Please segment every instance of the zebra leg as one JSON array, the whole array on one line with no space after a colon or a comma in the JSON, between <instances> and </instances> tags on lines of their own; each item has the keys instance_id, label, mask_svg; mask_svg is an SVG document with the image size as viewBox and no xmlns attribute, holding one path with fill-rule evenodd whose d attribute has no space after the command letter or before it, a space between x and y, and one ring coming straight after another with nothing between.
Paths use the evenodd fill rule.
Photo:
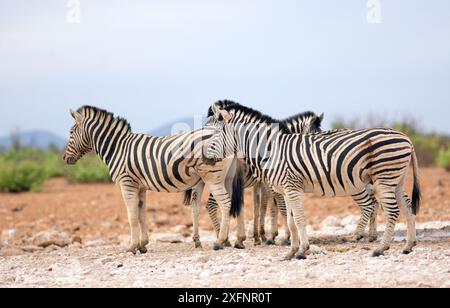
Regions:
<instances>
[{"instance_id":1,"label":"zebra leg","mask_svg":"<svg viewBox=\"0 0 450 308\"><path fill-rule=\"evenodd\" d=\"M261 239L262 243L267 241L267 239L265 235L265 221L267 210L268 203L268 199L269 195L265 185L261 184L261 198L259 218L259 235Z\"/></svg>"},{"instance_id":2,"label":"zebra leg","mask_svg":"<svg viewBox=\"0 0 450 308\"><path fill-rule=\"evenodd\" d=\"M298 233L298 230L295 223L294 218L291 211L288 208L286 212L290 213L287 218L287 224L291 234L291 251L282 259L285 260L291 260L299 250L300 244Z\"/></svg>"},{"instance_id":3,"label":"zebra leg","mask_svg":"<svg viewBox=\"0 0 450 308\"><path fill-rule=\"evenodd\" d=\"M259 218L260 212L261 202L260 202L262 198L261 195L262 194L261 190L262 188L260 183L254 185L253 200L254 198L254 214L253 229L254 245L256 246L261 245L261 241L259 233Z\"/></svg>"},{"instance_id":4,"label":"zebra leg","mask_svg":"<svg viewBox=\"0 0 450 308\"><path fill-rule=\"evenodd\" d=\"M131 241L129 246L126 252L131 252L135 254L140 246L139 239L139 188L130 187L128 182L126 185L122 183L121 187L122 195L127 208L128 218L130 227L131 237Z\"/></svg>"},{"instance_id":5,"label":"zebra leg","mask_svg":"<svg viewBox=\"0 0 450 308\"><path fill-rule=\"evenodd\" d=\"M399 214L399 207L397 201L396 193L397 187L393 187L391 183L387 184L379 183L378 182L377 187L380 194L380 198L381 206L383 207L386 218L386 229L383 238L379 247L371 254L375 257L382 255L385 251L389 249L394 236L396 222L397 222ZM399 186L403 188L403 184Z\"/></svg>"},{"instance_id":6,"label":"zebra leg","mask_svg":"<svg viewBox=\"0 0 450 308\"><path fill-rule=\"evenodd\" d=\"M363 191L358 194L353 195L352 197L357 204L360 208L362 212L360 218L357 228L353 237L356 242L364 238L364 235L367 224L372 217L374 210L375 204L373 203L374 197L370 188L370 191L368 185Z\"/></svg>"},{"instance_id":7,"label":"zebra leg","mask_svg":"<svg viewBox=\"0 0 450 308\"><path fill-rule=\"evenodd\" d=\"M286 205L284 199L281 195L277 194L277 201L278 209L280 212L282 219L285 231L285 235L286 237L282 240L282 244L283 246L287 246L291 245L291 243L290 239L291 235L288 223L288 217Z\"/></svg>"},{"instance_id":8,"label":"zebra leg","mask_svg":"<svg viewBox=\"0 0 450 308\"><path fill-rule=\"evenodd\" d=\"M379 205L374 195L373 198L374 206L372 214L370 218L369 227L369 234L368 238L369 242L374 242L376 241L378 236L377 227L377 214Z\"/></svg>"},{"instance_id":9,"label":"zebra leg","mask_svg":"<svg viewBox=\"0 0 450 308\"><path fill-rule=\"evenodd\" d=\"M215 199L212 194L210 194L206 207L208 213L214 227L217 239L219 236L220 228L220 224L219 222L217 212L218 214L218 205ZM228 239L227 239L224 245L226 247L231 247L231 244Z\"/></svg>"},{"instance_id":10,"label":"zebra leg","mask_svg":"<svg viewBox=\"0 0 450 308\"><path fill-rule=\"evenodd\" d=\"M243 209L238 216L237 219L237 241L234 246L234 248L239 249L245 249L244 243L243 243L246 239L245 227L245 223Z\"/></svg>"},{"instance_id":11,"label":"zebra leg","mask_svg":"<svg viewBox=\"0 0 450 308\"><path fill-rule=\"evenodd\" d=\"M408 254L412 252L412 248L417 245L416 233L415 222L415 215L412 213L411 202L407 195L398 189L397 194L397 202L399 203L400 211L405 214L407 222L407 240L406 245L403 251L404 254Z\"/></svg>"},{"instance_id":12,"label":"zebra leg","mask_svg":"<svg viewBox=\"0 0 450 308\"><path fill-rule=\"evenodd\" d=\"M267 245L275 245L275 240L278 235L278 208L272 192L270 192L269 195L269 206L271 217L271 228L270 237L266 242Z\"/></svg>"},{"instance_id":13,"label":"zebra leg","mask_svg":"<svg viewBox=\"0 0 450 308\"><path fill-rule=\"evenodd\" d=\"M193 240L195 244L195 248L200 248L202 247L199 234L199 220L201 203L201 199L204 187L204 183L200 182L195 188L195 196L194 201L192 205L193 227Z\"/></svg>"},{"instance_id":14,"label":"zebra leg","mask_svg":"<svg viewBox=\"0 0 450 308\"><path fill-rule=\"evenodd\" d=\"M289 206L292 210L292 213L296 226L298 230L300 242L300 249L296 256L297 259L306 259L306 253L309 249L310 245L309 244L309 240L306 231L306 227L305 218L302 195L300 194L295 198L291 199L292 205ZM292 240L294 243L294 238Z\"/></svg>"},{"instance_id":15,"label":"zebra leg","mask_svg":"<svg viewBox=\"0 0 450 308\"><path fill-rule=\"evenodd\" d=\"M148 245L149 241L148 232L148 228L146 214L146 190L141 190L139 193L139 202L138 206L139 210L139 217L140 233L140 237L139 246L138 248L141 253L147 253L147 249L146 246Z\"/></svg>"},{"instance_id":16,"label":"zebra leg","mask_svg":"<svg viewBox=\"0 0 450 308\"><path fill-rule=\"evenodd\" d=\"M228 238L229 231L230 217L231 200L229 195L225 187L221 184L209 184L207 183L209 190L213 195L219 206L221 210L221 221L219 235L217 241L214 243L213 248L215 250L219 250L224 248L224 245Z\"/></svg>"}]
</instances>

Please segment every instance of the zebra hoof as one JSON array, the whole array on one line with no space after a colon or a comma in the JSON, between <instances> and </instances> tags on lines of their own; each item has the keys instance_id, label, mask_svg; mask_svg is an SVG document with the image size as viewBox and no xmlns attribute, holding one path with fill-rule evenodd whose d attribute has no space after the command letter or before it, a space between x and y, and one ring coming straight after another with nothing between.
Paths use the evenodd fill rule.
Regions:
<instances>
[{"instance_id":1,"label":"zebra hoof","mask_svg":"<svg viewBox=\"0 0 450 308\"><path fill-rule=\"evenodd\" d=\"M218 251L222 249L223 249L223 245L219 245L221 244L214 243L213 248L214 251Z\"/></svg>"},{"instance_id":2,"label":"zebra hoof","mask_svg":"<svg viewBox=\"0 0 450 308\"><path fill-rule=\"evenodd\" d=\"M284 239L281 243L282 246L290 246L291 244L290 240L288 239Z\"/></svg>"},{"instance_id":3,"label":"zebra hoof","mask_svg":"<svg viewBox=\"0 0 450 308\"><path fill-rule=\"evenodd\" d=\"M273 239L269 239L265 242L267 246L268 244L270 246L271 245L275 245L275 241Z\"/></svg>"},{"instance_id":4,"label":"zebra hoof","mask_svg":"<svg viewBox=\"0 0 450 308\"><path fill-rule=\"evenodd\" d=\"M302 253L297 254L295 257L297 260L305 260L306 258L306 256Z\"/></svg>"},{"instance_id":5,"label":"zebra hoof","mask_svg":"<svg viewBox=\"0 0 450 308\"><path fill-rule=\"evenodd\" d=\"M148 251L146 247L144 245L143 247L139 247L138 250L139 250L141 254L146 254Z\"/></svg>"},{"instance_id":6,"label":"zebra hoof","mask_svg":"<svg viewBox=\"0 0 450 308\"><path fill-rule=\"evenodd\" d=\"M372 253L372 257L379 257L384 255L384 253L380 251L377 250Z\"/></svg>"},{"instance_id":7,"label":"zebra hoof","mask_svg":"<svg viewBox=\"0 0 450 308\"><path fill-rule=\"evenodd\" d=\"M372 242L371 243L376 241L377 240L377 236L376 235L374 236L369 236L368 240L370 241L368 242Z\"/></svg>"},{"instance_id":8,"label":"zebra hoof","mask_svg":"<svg viewBox=\"0 0 450 308\"><path fill-rule=\"evenodd\" d=\"M407 255L411 253L412 251L412 249L405 249L401 252L406 255Z\"/></svg>"},{"instance_id":9,"label":"zebra hoof","mask_svg":"<svg viewBox=\"0 0 450 308\"><path fill-rule=\"evenodd\" d=\"M363 235L359 234L355 235L354 234L353 240L357 242L363 239L364 237Z\"/></svg>"},{"instance_id":10,"label":"zebra hoof","mask_svg":"<svg viewBox=\"0 0 450 308\"><path fill-rule=\"evenodd\" d=\"M195 248L197 249L201 249L202 247L202 246L201 242L195 242Z\"/></svg>"},{"instance_id":11,"label":"zebra hoof","mask_svg":"<svg viewBox=\"0 0 450 308\"><path fill-rule=\"evenodd\" d=\"M267 240L266 236L265 235L261 235L261 240L262 242L266 242Z\"/></svg>"},{"instance_id":12,"label":"zebra hoof","mask_svg":"<svg viewBox=\"0 0 450 308\"><path fill-rule=\"evenodd\" d=\"M232 247L232 245L230 241L228 239L224 244L225 247Z\"/></svg>"},{"instance_id":13,"label":"zebra hoof","mask_svg":"<svg viewBox=\"0 0 450 308\"><path fill-rule=\"evenodd\" d=\"M261 245L261 241L258 237L258 239L254 239L254 246L260 246Z\"/></svg>"},{"instance_id":14,"label":"zebra hoof","mask_svg":"<svg viewBox=\"0 0 450 308\"><path fill-rule=\"evenodd\" d=\"M237 249L245 249L245 247L243 243L235 243L234 248Z\"/></svg>"}]
</instances>

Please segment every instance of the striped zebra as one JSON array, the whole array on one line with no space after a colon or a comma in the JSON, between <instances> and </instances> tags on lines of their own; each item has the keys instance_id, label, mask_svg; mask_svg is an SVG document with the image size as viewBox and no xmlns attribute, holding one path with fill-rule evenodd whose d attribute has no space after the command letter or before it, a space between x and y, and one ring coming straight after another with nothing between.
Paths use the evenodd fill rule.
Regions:
<instances>
[{"instance_id":1,"label":"striped zebra","mask_svg":"<svg viewBox=\"0 0 450 308\"><path fill-rule=\"evenodd\" d=\"M253 230L254 245L260 245L262 241L269 245L273 245L278 234L278 212L280 212L285 230L286 238L282 240L282 245L290 245L290 233L287 224L287 215L286 208L283 196L275 192L263 182L259 182L252 175L248 168L245 172L245 188L253 187L254 191L253 197L254 205ZM354 237L355 240L361 240L364 236L364 231L369 221L369 241L372 242L376 240L377 236L376 219L377 201L370 185L368 185L366 189L359 193L352 196L354 200L360 208L362 212ZM290 133L304 134L321 132L321 124L323 120L323 114L319 116L312 112L308 111L293 116L279 122L286 126ZM210 195L206 207L217 235L220 230L220 225L217 216L217 212L218 206L214 198ZM265 235L265 218L268 207L270 211L270 234L267 239ZM222 108L232 106L234 102L225 100L215 103ZM211 107L208 112L208 119L214 115ZM237 248L244 248L241 242ZM231 245L228 241L225 245Z\"/></svg>"},{"instance_id":2,"label":"striped zebra","mask_svg":"<svg viewBox=\"0 0 450 308\"><path fill-rule=\"evenodd\" d=\"M274 243L275 238L278 234L278 223L277 218L279 209L282 216L288 238L284 242L289 241L289 231L287 227L287 221L286 208L282 196L272 191L269 187L252 176L249 170L244 167L244 188L254 188L254 230L253 232L255 245L260 245L262 240L270 244ZM301 133L313 133L321 131L320 126L324 116L318 116L314 113L310 111L298 114L280 122L286 123L292 131L298 131ZM217 203L212 195L210 195L207 203L206 208L213 224L216 234L220 232L220 226L217 214L218 207ZM271 236L267 240L265 237L265 216L268 206L270 202L271 218ZM217 103L223 107L235 104L230 101L221 101ZM245 248L243 243L237 243L234 248ZM208 119L214 115L211 108L208 112ZM186 202L190 200L189 192L187 192L185 198ZM231 244L227 241L224 246L228 246Z\"/></svg>"},{"instance_id":3,"label":"striped zebra","mask_svg":"<svg viewBox=\"0 0 450 308\"><path fill-rule=\"evenodd\" d=\"M279 210L283 218L284 225L286 228L285 232L288 237L283 243L289 242L289 230L287 226L287 221L286 208L282 196L272 191L266 184L257 181L244 165L244 188L254 188L254 241L255 245L261 245L261 240L270 244L274 243L275 238L278 234L278 223L277 218ZM312 112L308 111L291 117L280 122L286 123L292 131L298 131L308 133L321 132L320 125L323 119L323 115L319 116ZM217 236L220 231L220 223L217 215L218 205L214 197L210 195L207 203L206 208L215 230ZM271 235L268 240L265 237L265 228L264 224L265 216L269 202L270 202L271 218ZM194 190L185 191L185 205L195 204L201 196ZM242 239L235 243L234 247L240 249L245 249ZM224 107L235 103L228 101L221 101L217 103ZM198 211L200 210L193 205L193 212L197 212L193 216L199 218ZM210 118L214 115L210 107L207 117ZM232 246L228 239L223 246ZM195 247L201 247L200 241L197 241Z\"/></svg>"},{"instance_id":4,"label":"striped zebra","mask_svg":"<svg viewBox=\"0 0 450 308\"><path fill-rule=\"evenodd\" d=\"M76 111L69 111L75 121L75 125L71 128L69 141L65 151L63 159L69 164L73 165L85 154L92 151L98 155L108 167L112 180L119 185L126 205L131 232L131 243L127 251L145 253L149 240L147 232L146 209L146 191L165 192L183 192L197 185L200 181L206 185L219 203L222 213L221 231L218 241L223 241L228 237L229 211L241 205L231 203L231 199L227 191L231 191L232 178L227 178L227 174L235 173L229 171L234 168L235 162L226 161L222 166L211 166L202 162L202 150L203 142L211 136L213 131L206 128L192 131L187 133L168 137L155 137L132 133L129 123L125 120L107 111L90 106L84 106ZM243 228L237 233L241 237L246 236ZM194 225L194 233L198 234L198 225Z\"/></svg>"},{"instance_id":5,"label":"striped zebra","mask_svg":"<svg viewBox=\"0 0 450 308\"><path fill-rule=\"evenodd\" d=\"M203 156L215 163L226 157L237 156L244 160L254 177L270 184L273 189L284 196L289 216L289 228L291 232L291 250L285 259L290 259L295 256L299 259L304 259L309 246L309 242L305 228L305 218L303 204L304 193L314 193L329 197L355 195L361 193L370 184L375 185L387 221L384 236L379 247L373 252L373 256L379 256L389 249L400 210L406 214L407 224L407 242L403 252L410 253L416 244L415 217L419 211L420 201L419 173L417 160L413 145L408 137L401 133L390 129L338 130L309 135L291 134L287 127L260 113L244 106L237 104L226 107L214 104L212 108L217 122L215 135L206 142ZM411 207L408 207L404 192L404 181L411 161L413 165L414 181Z\"/></svg>"}]
</instances>

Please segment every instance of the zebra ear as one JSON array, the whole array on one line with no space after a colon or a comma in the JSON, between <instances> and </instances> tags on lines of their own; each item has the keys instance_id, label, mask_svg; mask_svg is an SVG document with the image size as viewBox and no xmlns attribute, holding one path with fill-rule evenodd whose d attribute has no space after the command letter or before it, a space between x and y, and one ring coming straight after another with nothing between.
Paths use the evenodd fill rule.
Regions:
<instances>
[{"instance_id":1,"label":"zebra ear","mask_svg":"<svg viewBox=\"0 0 450 308\"><path fill-rule=\"evenodd\" d=\"M324 118L324 113L321 113L316 119L315 124L318 126L320 126Z\"/></svg>"},{"instance_id":2,"label":"zebra ear","mask_svg":"<svg viewBox=\"0 0 450 308\"><path fill-rule=\"evenodd\" d=\"M82 115L78 112L74 111L71 109L70 108L70 113L71 115L75 120L77 124L81 124L82 122Z\"/></svg>"},{"instance_id":3,"label":"zebra ear","mask_svg":"<svg viewBox=\"0 0 450 308\"><path fill-rule=\"evenodd\" d=\"M218 118L219 118L219 117L221 110L220 106L217 104L213 104L212 107L212 111L215 117Z\"/></svg>"}]
</instances>

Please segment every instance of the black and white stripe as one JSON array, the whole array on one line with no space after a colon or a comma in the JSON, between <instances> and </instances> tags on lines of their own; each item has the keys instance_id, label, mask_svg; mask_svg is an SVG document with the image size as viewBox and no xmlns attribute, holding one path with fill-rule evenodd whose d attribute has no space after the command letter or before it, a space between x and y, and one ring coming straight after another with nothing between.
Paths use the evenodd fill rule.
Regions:
<instances>
[{"instance_id":1,"label":"black and white stripe","mask_svg":"<svg viewBox=\"0 0 450 308\"><path fill-rule=\"evenodd\" d=\"M253 187L254 191L254 216L253 233L255 245L261 245L261 240L274 245L275 238L278 234L278 221L277 223L278 210L281 213L286 230L287 238L282 242L289 243L289 230L287 227L287 219L286 208L282 196L274 192L265 184L254 178L247 168L244 167L244 188L249 188ZM280 122L285 123L294 131L298 131L301 133L313 133L321 131L320 126L323 116L318 116L314 113L310 111L298 114ZM206 207L216 233L218 235L220 231L220 225L217 214L218 204L212 195L210 194ZM265 217L268 205L271 213L271 230L268 240L265 235ZM200 196L188 190L185 195L185 204L195 203ZM223 107L228 106L235 103L228 101L221 101L216 103ZM243 242L237 242L235 245L236 248L245 248ZM208 112L208 116L211 124L213 113L211 108ZM231 245L228 241L224 244L227 246ZM198 214L193 216L198 218Z\"/></svg>"},{"instance_id":2,"label":"black and white stripe","mask_svg":"<svg viewBox=\"0 0 450 308\"><path fill-rule=\"evenodd\" d=\"M215 166L207 165L202 162L202 151L203 141L207 139L212 135L212 131L207 129L196 130L183 134L167 137L156 137L132 133L131 128L127 121L115 116L111 113L91 106L85 106L76 111L70 111L76 122L71 130L70 137L64 156L65 161L70 164L74 164L85 154L91 151L95 152L107 165L113 181L120 186L127 208L129 221L131 229L131 244L128 250L135 253L137 249L145 253L148 242L147 225L145 213L145 199L147 190L158 192L183 192L195 186L201 181L207 186L218 202L222 211L221 233L218 239L224 241L227 237L231 199L225 186L231 181L225 175L234 164L227 161L221 166ZM194 233L198 233L198 225L194 225Z\"/></svg>"},{"instance_id":3,"label":"black and white stripe","mask_svg":"<svg viewBox=\"0 0 450 308\"><path fill-rule=\"evenodd\" d=\"M291 231L291 251L286 258L291 258L297 253L297 258L305 258L305 253L309 248L309 243L305 228L305 218L302 200L304 193L313 193L328 197L353 195L361 193L370 184L376 186L380 201L386 215L387 223L385 234L380 246L373 255L379 255L389 248L400 209L406 213L408 232L405 253L409 253L416 242L414 219L419 209L420 197L418 166L414 148L409 138L400 132L384 128L357 130L338 130L308 135L290 134L289 129L271 118L249 108L236 104L225 107L218 105L212 107L217 121L216 132L207 142L205 157L214 161L219 161L225 157L236 155L242 158L255 178L270 184L274 190L284 196L289 215L289 227ZM413 161L414 183L412 205L408 208L404 195L404 182L409 165Z\"/></svg>"}]
</instances>

